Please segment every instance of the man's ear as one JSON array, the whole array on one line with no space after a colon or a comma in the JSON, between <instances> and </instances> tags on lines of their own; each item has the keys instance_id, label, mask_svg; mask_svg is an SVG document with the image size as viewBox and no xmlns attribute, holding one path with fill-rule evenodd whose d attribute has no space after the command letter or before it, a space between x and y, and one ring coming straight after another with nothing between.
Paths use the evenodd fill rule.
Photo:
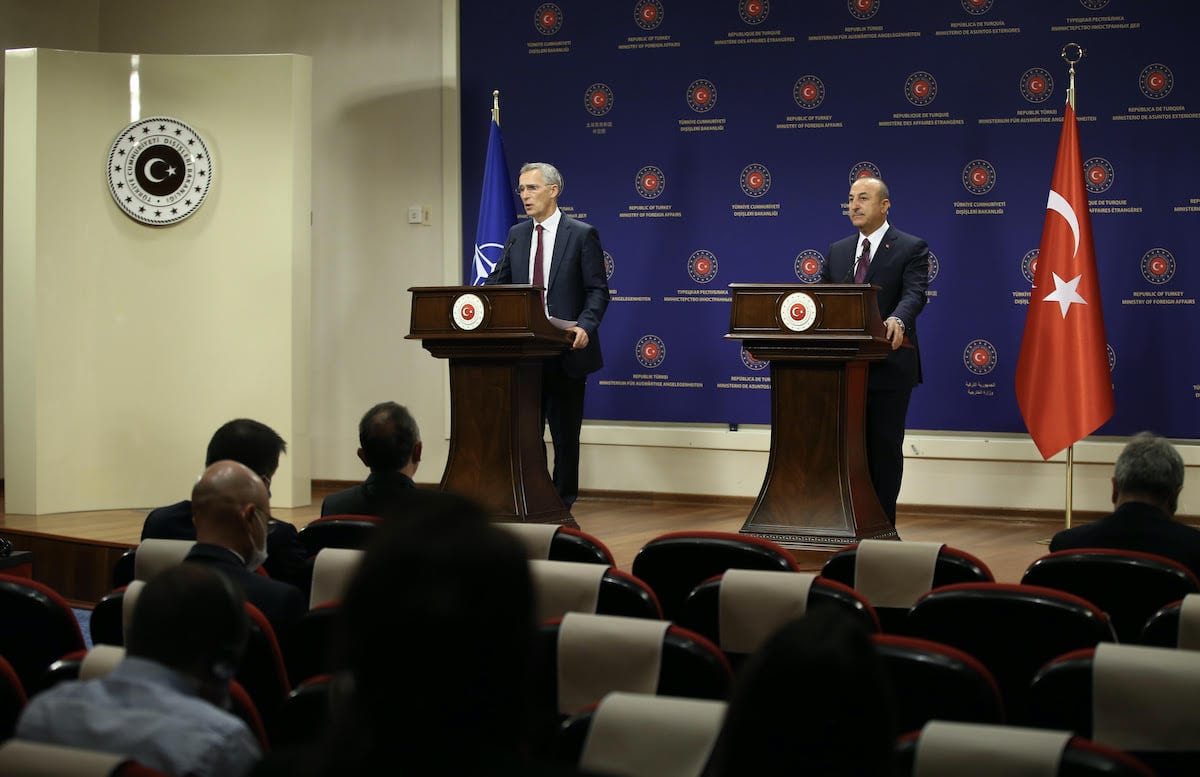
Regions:
<instances>
[{"instance_id":1,"label":"man's ear","mask_svg":"<svg viewBox=\"0 0 1200 777\"><path fill-rule=\"evenodd\" d=\"M410 459L413 464L420 464L422 452L423 447L422 442L418 440L415 444Z\"/></svg>"},{"instance_id":2,"label":"man's ear","mask_svg":"<svg viewBox=\"0 0 1200 777\"><path fill-rule=\"evenodd\" d=\"M357 456L361 462L365 465L369 467L366 461L364 451L361 447L357 449Z\"/></svg>"},{"instance_id":3,"label":"man's ear","mask_svg":"<svg viewBox=\"0 0 1200 777\"><path fill-rule=\"evenodd\" d=\"M1112 488L1111 500L1114 505L1116 505L1118 500L1118 490L1116 482L1115 477L1111 478Z\"/></svg>"}]
</instances>

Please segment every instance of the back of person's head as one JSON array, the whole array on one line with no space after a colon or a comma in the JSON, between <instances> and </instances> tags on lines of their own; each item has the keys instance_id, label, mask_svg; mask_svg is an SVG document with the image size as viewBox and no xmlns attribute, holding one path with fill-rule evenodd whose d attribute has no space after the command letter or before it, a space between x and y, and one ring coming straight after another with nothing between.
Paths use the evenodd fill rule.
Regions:
<instances>
[{"instance_id":1,"label":"back of person's head","mask_svg":"<svg viewBox=\"0 0 1200 777\"><path fill-rule=\"evenodd\" d=\"M743 667L737 679L726 717L707 773L709 777L808 775L816 777L885 777L892 773L893 707L890 688L880 660L867 633L858 624L836 610L820 608L780 628Z\"/></svg>"},{"instance_id":2,"label":"back of person's head","mask_svg":"<svg viewBox=\"0 0 1200 777\"><path fill-rule=\"evenodd\" d=\"M185 563L164 570L147 582L134 608L127 643L127 655L155 661L187 675L197 681L201 695L216 703L222 703L245 650L249 629L243 593L219 572L199 564Z\"/></svg>"},{"instance_id":3,"label":"back of person's head","mask_svg":"<svg viewBox=\"0 0 1200 777\"><path fill-rule=\"evenodd\" d=\"M359 425L359 436L362 461L374 472L395 472L406 466L412 458L420 440L419 430L415 419L405 407L389 400L375 405L364 414Z\"/></svg>"},{"instance_id":4,"label":"back of person's head","mask_svg":"<svg viewBox=\"0 0 1200 777\"><path fill-rule=\"evenodd\" d=\"M192 516L198 542L222 546L236 552L254 569L265 559L267 543L269 507L268 494L264 481L248 466L232 460L219 460L208 467L193 487L191 497Z\"/></svg>"},{"instance_id":5,"label":"back of person's head","mask_svg":"<svg viewBox=\"0 0 1200 777\"><path fill-rule=\"evenodd\" d=\"M343 600L340 657L353 678L351 709L344 719L338 750L357 737L359 763L403 763L435 757L443 765L437 773L479 773L487 763L518 759L527 732L526 699L533 640L533 593L524 549L513 536L492 525L485 513L472 502L444 492L417 491L403 520L387 521L379 527Z\"/></svg>"},{"instance_id":6,"label":"back of person's head","mask_svg":"<svg viewBox=\"0 0 1200 777\"><path fill-rule=\"evenodd\" d=\"M224 424L214 433L207 448L205 466L226 459L236 461L248 467L261 477L269 480L278 468L280 456L286 452L287 445L281 436L265 424L251 419L235 419Z\"/></svg>"},{"instance_id":7,"label":"back of person's head","mask_svg":"<svg viewBox=\"0 0 1200 777\"><path fill-rule=\"evenodd\" d=\"M1166 439L1148 432L1143 432L1134 436L1118 456L1115 466L1113 479L1114 499L1149 501L1162 507L1172 514L1176 511L1179 494L1184 483L1184 465L1181 455Z\"/></svg>"}]
</instances>

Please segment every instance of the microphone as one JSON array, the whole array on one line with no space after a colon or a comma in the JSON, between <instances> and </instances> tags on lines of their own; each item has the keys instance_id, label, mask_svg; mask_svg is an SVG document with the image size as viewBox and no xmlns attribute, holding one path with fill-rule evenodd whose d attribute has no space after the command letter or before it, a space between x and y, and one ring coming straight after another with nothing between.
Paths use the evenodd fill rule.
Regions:
<instances>
[{"instance_id":1,"label":"microphone","mask_svg":"<svg viewBox=\"0 0 1200 777\"><path fill-rule=\"evenodd\" d=\"M853 278L857 263L859 260L856 258L854 262L852 263L845 276L841 283L850 283Z\"/></svg>"}]
</instances>

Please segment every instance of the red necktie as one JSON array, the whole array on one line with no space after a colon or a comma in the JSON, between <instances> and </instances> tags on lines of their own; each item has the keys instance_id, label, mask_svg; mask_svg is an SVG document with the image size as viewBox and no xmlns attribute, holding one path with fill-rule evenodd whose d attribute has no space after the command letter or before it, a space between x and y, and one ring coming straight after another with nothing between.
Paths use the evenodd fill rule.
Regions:
<instances>
[{"instance_id":1,"label":"red necktie","mask_svg":"<svg viewBox=\"0 0 1200 777\"><path fill-rule=\"evenodd\" d=\"M543 251L543 243L542 238L544 230L543 225L536 225L537 237L537 243L534 257L533 268L532 285L537 286L544 286ZM543 289L542 296L544 302L545 297L545 291Z\"/></svg>"},{"instance_id":2,"label":"red necktie","mask_svg":"<svg viewBox=\"0 0 1200 777\"><path fill-rule=\"evenodd\" d=\"M854 279L854 283L864 283L870 260L870 254L871 246L869 240L864 237L862 249L862 252L859 258L855 272Z\"/></svg>"}]
</instances>

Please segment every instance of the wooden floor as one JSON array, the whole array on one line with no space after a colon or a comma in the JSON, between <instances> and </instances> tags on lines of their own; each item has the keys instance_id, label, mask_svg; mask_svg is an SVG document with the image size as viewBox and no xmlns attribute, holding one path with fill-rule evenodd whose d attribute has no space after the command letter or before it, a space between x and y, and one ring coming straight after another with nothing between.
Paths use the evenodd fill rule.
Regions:
<instances>
[{"instance_id":1,"label":"wooden floor","mask_svg":"<svg viewBox=\"0 0 1200 777\"><path fill-rule=\"evenodd\" d=\"M71 590L63 592L70 598L88 602L105 592L103 568L123 551L123 546L136 545L147 510L115 510L34 516L0 514L0 535L10 537L16 547L35 550L35 577ZM585 496L572 509L580 528L599 537L610 547L620 568L628 571L638 549L653 537L670 531L687 530L738 531L751 505L750 500L676 501ZM977 555L991 568L998 581L1017 582L1030 562L1048 551L1045 541L1062 526L1051 519L986 518L964 515L906 512L902 505L897 528L903 540L943 542ZM319 515L320 500L332 489L313 489L313 504L303 508L273 510L275 517L294 523L299 529ZM69 565L80 569L46 569L45 564ZM58 547L73 547L74 553L57 553ZM99 580L93 586L85 584L88 577Z\"/></svg>"}]
</instances>

